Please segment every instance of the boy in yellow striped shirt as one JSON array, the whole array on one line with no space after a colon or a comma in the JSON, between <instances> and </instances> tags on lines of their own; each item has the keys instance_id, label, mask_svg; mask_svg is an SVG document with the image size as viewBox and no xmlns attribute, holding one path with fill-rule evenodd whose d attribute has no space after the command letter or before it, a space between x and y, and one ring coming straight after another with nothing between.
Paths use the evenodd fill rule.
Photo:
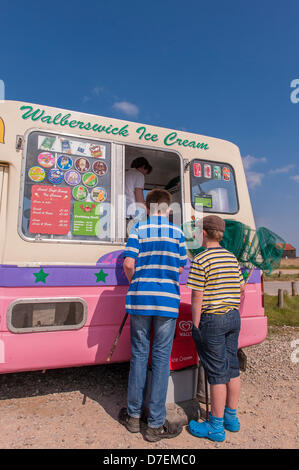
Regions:
<instances>
[{"instance_id":1,"label":"boy in yellow striped shirt","mask_svg":"<svg viewBox=\"0 0 299 470\"><path fill-rule=\"evenodd\" d=\"M241 291L243 292L245 283L237 260L234 255L219 245L225 229L225 221L217 216L211 215L203 218L203 245L206 249L195 257L191 265L187 286L192 289L192 314L193 324L192 335L196 345L199 356L210 384L211 408L209 419L201 423L190 421L189 426L190 432L197 437L206 437L214 441L225 441L225 429L235 432L240 430L240 425L236 411L241 387L238 357L238 341L241 323L239 311Z\"/></svg>"}]
</instances>

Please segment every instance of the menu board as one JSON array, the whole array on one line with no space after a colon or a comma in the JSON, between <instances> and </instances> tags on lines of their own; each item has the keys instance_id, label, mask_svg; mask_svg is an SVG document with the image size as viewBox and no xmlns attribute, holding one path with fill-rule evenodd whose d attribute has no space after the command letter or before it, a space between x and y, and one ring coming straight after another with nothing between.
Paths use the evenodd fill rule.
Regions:
<instances>
[{"instance_id":1,"label":"menu board","mask_svg":"<svg viewBox=\"0 0 299 470\"><path fill-rule=\"evenodd\" d=\"M78 137L61 135L38 131L34 131L29 134L26 149L24 168L24 185L22 215L22 232L26 237L34 239L58 239L95 241L100 240L109 241L111 189L111 144Z\"/></svg>"},{"instance_id":2,"label":"menu board","mask_svg":"<svg viewBox=\"0 0 299 470\"><path fill-rule=\"evenodd\" d=\"M71 195L71 190L68 188L64 188L48 186L33 185L32 189L30 223L29 231L33 233L66 235L69 231L70 225Z\"/></svg>"},{"instance_id":3,"label":"menu board","mask_svg":"<svg viewBox=\"0 0 299 470\"><path fill-rule=\"evenodd\" d=\"M100 203L81 202L75 202L74 207L74 215L73 232L75 235L94 236L98 236L100 217Z\"/></svg>"}]
</instances>

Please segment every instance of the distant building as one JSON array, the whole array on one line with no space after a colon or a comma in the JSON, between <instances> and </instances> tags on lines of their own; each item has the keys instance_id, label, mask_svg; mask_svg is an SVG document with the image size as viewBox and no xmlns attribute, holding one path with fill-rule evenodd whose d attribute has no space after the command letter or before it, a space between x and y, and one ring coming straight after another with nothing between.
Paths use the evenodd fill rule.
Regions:
<instances>
[{"instance_id":1,"label":"distant building","mask_svg":"<svg viewBox=\"0 0 299 470\"><path fill-rule=\"evenodd\" d=\"M284 258L296 258L296 250L291 244L287 243L286 242L282 256ZM282 247L282 244L278 244L278 246Z\"/></svg>"}]
</instances>

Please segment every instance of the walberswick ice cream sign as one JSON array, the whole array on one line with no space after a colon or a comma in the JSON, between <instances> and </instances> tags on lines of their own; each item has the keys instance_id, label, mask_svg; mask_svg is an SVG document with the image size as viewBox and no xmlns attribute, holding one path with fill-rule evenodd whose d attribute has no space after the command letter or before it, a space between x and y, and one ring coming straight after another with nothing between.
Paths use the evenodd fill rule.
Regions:
<instances>
[{"instance_id":1,"label":"walberswick ice cream sign","mask_svg":"<svg viewBox=\"0 0 299 470\"><path fill-rule=\"evenodd\" d=\"M116 127L111 124L100 125L98 123L86 122L73 119L71 113L63 114L59 113L54 116L46 113L45 110L28 105L24 106L21 106L22 116L24 120L40 121L44 123L57 125L57 126L62 127L92 131L96 133L119 136L125 138L129 137L132 132L137 134L139 140L157 143L162 141L164 145L168 147L175 146L180 146L198 149L208 150L209 148L207 143L182 138L176 131L173 131L161 138L157 133L150 132L144 125L140 126L136 129L132 129L133 124L126 124L121 127Z\"/></svg>"}]
</instances>

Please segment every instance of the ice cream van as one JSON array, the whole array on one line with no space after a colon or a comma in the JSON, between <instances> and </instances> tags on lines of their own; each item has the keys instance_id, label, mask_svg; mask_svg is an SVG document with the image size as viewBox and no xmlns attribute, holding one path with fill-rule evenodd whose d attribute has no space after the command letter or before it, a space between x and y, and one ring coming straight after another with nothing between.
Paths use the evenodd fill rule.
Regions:
<instances>
[{"instance_id":1,"label":"ice cream van","mask_svg":"<svg viewBox=\"0 0 299 470\"><path fill-rule=\"evenodd\" d=\"M145 179L145 191L158 187L169 189L176 204L176 223L181 224L203 214L197 214L198 203L205 214L216 214L226 219L235 219L255 229L254 220L241 157L237 146L227 141L192 133L22 102L4 101L0 104L0 338L0 372L4 373L99 364L105 363L125 313L125 300L128 284L122 267L126 233L125 201L124 192L126 173L135 157L144 156L154 169ZM267 320L264 314L262 295L261 271L255 269L247 283L245 297L241 307L242 325L239 348L262 342L267 335ZM190 261L180 278L182 307L177 326L190 344L191 328L190 312L191 292L186 286ZM128 319L112 358L112 362L128 361L130 357L129 324ZM194 357L178 347L173 362L173 368L187 366Z\"/></svg>"}]
</instances>

